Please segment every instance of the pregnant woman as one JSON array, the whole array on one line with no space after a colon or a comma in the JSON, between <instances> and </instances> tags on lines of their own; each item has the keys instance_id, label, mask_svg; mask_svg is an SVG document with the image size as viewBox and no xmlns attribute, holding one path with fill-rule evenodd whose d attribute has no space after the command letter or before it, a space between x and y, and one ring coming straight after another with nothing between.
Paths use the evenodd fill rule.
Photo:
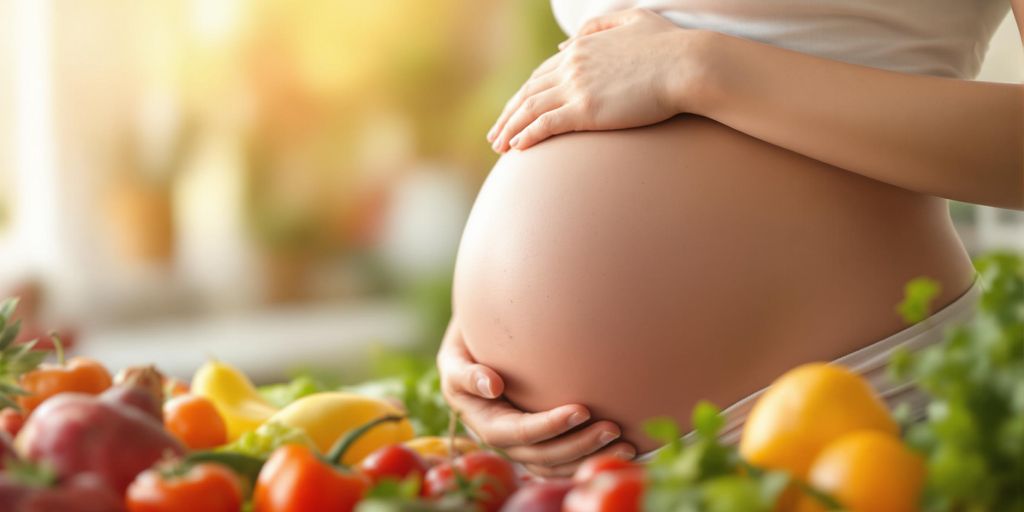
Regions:
<instances>
[{"instance_id":1,"label":"pregnant woman","mask_svg":"<svg viewBox=\"0 0 1024 512\"><path fill-rule=\"evenodd\" d=\"M1024 209L1024 87L973 81L991 34L1010 6L1006 0L671 0L639 2L555 0L554 13L571 38L530 77L505 108L487 138L502 155L481 190L464 232L456 267L452 319L438 358L445 396L474 433L540 475L566 475L593 453L611 453L630 458L658 447L639 429L644 419L667 415L685 423L696 400L706 398L727 408L732 434L741 427L752 397L788 368L814 360L836 361L864 375L889 401L914 403L915 391L885 381L884 360L897 346L915 350L939 341L946 326L968 316L978 291L970 261L952 227L945 198ZM906 329L895 311L907 280L925 275L941 283L932 318ZM1013 1L1016 19L1024 19L1024 2Z\"/></svg>"}]
</instances>

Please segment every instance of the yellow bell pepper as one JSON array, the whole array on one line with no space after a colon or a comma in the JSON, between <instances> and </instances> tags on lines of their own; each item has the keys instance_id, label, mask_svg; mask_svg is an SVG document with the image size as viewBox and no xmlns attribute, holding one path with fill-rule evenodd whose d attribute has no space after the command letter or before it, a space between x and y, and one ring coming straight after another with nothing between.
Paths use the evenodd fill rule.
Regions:
<instances>
[{"instance_id":1,"label":"yellow bell pepper","mask_svg":"<svg viewBox=\"0 0 1024 512\"><path fill-rule=\"evenodd\" d=\"M432 457L443 459L449 458L452 454L452 442L448 437L432 436L416 437L403 444L423 457L428 458ZM459 436L454 439L455 456L479 450L480 448L475 442L465 437Z\"/></svg>"},{"instance_id":2,"label":"yellow bell pepper","mask_svg":"<svg viewBox=\"0 0 1024 512\"><path fill-rule=\"evenodd\" d=\"M247 376L235 367L219 361L209 361L199 368L192 378L191 393L205 397L212 402L224 420L227 427L228 441L237 440L242 434L255 430L278 411L263 399Z\"/></svg>"},{"instance_id":3,"label":"yellow bell pepper","mask_svg":"<svg viewBox=\"0 0 1024 512\"><path fill-rule=\"evenodd\" d=\"M372 420L385 416L404 414L397 407L385 401L344 392L321 392L304 397L287 406L268 420L283 425L303 430L313 441L321 453L327 453L337 441L350 431ZM358 438L345 453L341 463L350 465L355 464L375 450L385 445L401 443L412 438L414 434L412 426L406 418L396 422L390 422L376 426Z\"/></svg>"}]
</instances>

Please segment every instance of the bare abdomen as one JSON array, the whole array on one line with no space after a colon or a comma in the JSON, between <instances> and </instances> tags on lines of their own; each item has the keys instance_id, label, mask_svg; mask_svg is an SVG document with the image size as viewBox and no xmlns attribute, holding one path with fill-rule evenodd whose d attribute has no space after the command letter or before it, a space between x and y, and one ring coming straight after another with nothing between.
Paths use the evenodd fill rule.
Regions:
<instances>
[{"instance_id":1,"label":"bare abdomen","mask_svg":"<svg viewBox=\"0 0 1024 512\"><path fill-rule=\"evenodd\" d=\"M685 422L696 399L708 397L723 407L763 386L786 369L803 361L831 359L882 338L902 327L893 311L907 279L928 274L945 283L944 300L950 300L970 284L969 263L949 224L944 202L891 187L772 146L705 119L685 115L652 127L622 131L577 133L557 137L524 152L511 152L498 162L481 190L463 236L456 269L454 307L473 356L506 378L508 398L528 411L569 403L588 404L595 417L616 420L643 450L654 446L638 434L639 424L652 416L669 415Z\"/></svg>"}]
</instances>

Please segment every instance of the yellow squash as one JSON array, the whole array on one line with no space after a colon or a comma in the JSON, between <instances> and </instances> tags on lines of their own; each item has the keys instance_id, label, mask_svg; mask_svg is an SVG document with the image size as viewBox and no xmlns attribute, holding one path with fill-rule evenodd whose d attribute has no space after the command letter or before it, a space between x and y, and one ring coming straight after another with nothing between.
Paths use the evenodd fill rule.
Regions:
<instances>
[{"instance_id":1,"label":"yellow squash","mask_svg":"<svg viewBox=\"0 0 1024 512\"><path fill-rule=\"evenodd\" d=\"M301 429L307 434L322 453L327 453L340 438L350 431L372 420L389 415L400 415L404 413L393 405L385 401L344 392L321 392L301 398L281 410L269 420L291 427ZM413 438L414 434L412 426L406 418L397 422L381 424L373 428L360 437L346 452L341 462L345 464L355 464L376 449L386 445L401 443Z\"/></svg>"},{"instance_id":2,"label":"yellow squash","mask_svg":"<svg viewBox=\"0 0 1024 512\"><path fill-rule=\"evenodd\" d=\"M247 376L229 364L217 361L209 361L199 368L194 375L191 386L191 393L208 398L214 405L224 420L227 427L229 441L234 441L244 433L253 431L278 411L263 399Z\"/></svg>"}]
</instances>

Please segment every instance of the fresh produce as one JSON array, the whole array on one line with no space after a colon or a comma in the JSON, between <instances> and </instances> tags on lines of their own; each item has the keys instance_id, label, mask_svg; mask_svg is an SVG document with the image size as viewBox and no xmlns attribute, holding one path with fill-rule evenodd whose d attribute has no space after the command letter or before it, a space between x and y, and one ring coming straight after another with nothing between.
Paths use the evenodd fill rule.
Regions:
<instances>
[{"instance_id":1,"label":"fresh produce","mask_svg":"<svg viewBox=\"0 0 1024 512\"><path fill-rule=\"evenodd\" d=\"M322 460L310 449L299 445L285 445L274 452L261 470L254 492L254 512L302 512L318 510L342 512L353 510L370 486L369 479L359 473L340 469Z\"/></svg>"},{"instance_id":2,"label":"fresh produce","mask_svg":"<svg viewBox=\"0 0 1024 512\"><path fill-rule=\"evenodd\" d=\"M66 392L55 396L45 402L31 415L15 441L16 450L24 459L45 464L53 468L59 478L69 478L82 472L93 472L119 493L123 493L136 475L164 457L184 454L184 447L149 414L134 406L117 401L126 395L116 390L100 396Z\"/></svg>"},{"instance_id":3,"label":"fresh produce","mask_svg":"<svg viewBox=\"0 0 1024 512\"><path fill-rule=\"evenodd\" d=\"M65 363L60 362L56 365L43 364L38 368L21 376L19 386L28 393L17 398L18 405L29 415L42 403L52 396L60 393L75 392L95 395L103 392L112 385L112 379L106 368L96 360L76 356Z\"/></svg>"},{"instance_id":4,"label":"fresh produce","mask_svg":"<svg viewBox=\"0 0 1024 512\"><path fill-rule=\"evenodd\" d=\"M164 376L163 385L164 396L169 399L172 398L189 393L190 389L188 384L176 378Z\"/></svg>"},{"instance_id":5,"label":"fresh produce","mask_svg":"<svg viewBox=\"0 0 1024 512\"><path fill-rule=\"evenodd\" d=\"M164 403L163 407L165 428L182 442L187 448L195 450L212 448L225 444L227 440L227 428L217 409L207 398L198 395L184 394L171 399Z\"/></svg>"},{"instance_id":6,"label":"fresh produce","mask_svg":"<svg viewBox=\"0 0 1024 512\"><path fill-rule=\"evenodd\" d=\"M24 415L20 412L12 407L8 407L0 411L0 432L3 432L7 434L12 438L16 436L24 424Z\"/></svg>"},{"instance_id":7,"label":"fresh produce","mask_svg":"<svg viewBox=\"0 0 1024 512\"><path fill-rule=\"evenodd\" d=\"M369 478L374 485L385 479L391 479L397 481L402 481L411 478L417 481L421 481L428 468L426 464L416 451L401 444L391 444L377 449L358 463L358 470Z\"/></svg>"},{"instance_id":8,"label":"fresh produce","mask_svg":"<svg viewBox=\"0 0 1024 512\"><path fill-rule=\"evenodd\" d=\"M898 438L876 430L865 430L846 434L825 447L811 466L808 483L816 489L829 494L846 510L872 512L912 512L920 510L919 502L924 476L924 465L920 456L910 451ZM799 512L820 512L826 510L821 502L806 495L801 498Z\"/></svg>"},{"instance_id":9,"label":"fresh produce","mask_svg":"<svg viewBox=\"0 0 1024 512\"><path fill-rule=\"evenodd\" d=\"M18 386L18 382L21 376L36 369L46 357L46 352L33 350L39 340L33 340L19 344L14 344L20 335L21 321L12 319L18 304L18 299L8 299L0 303L0 409L17 408L17 398L26 394L25 390Z\"/></svg>"},{"instance_id":10,"label":"fresh produce","mask_svg":"<svg viewBox=\"0 0 1024 512\"><path fill-rule=\"evenodd\" d=\"M64 480L58 484L54 475L38 468L24 466L12 471L8 470L0 475L0 510L7 512L120 512L125 510L121 497L107 486L103 480L93 473L81 473Z\"/></svg>"},{"instance_id":11,"label":"fresh produce","mask_svg":"<svg viewBox=\"0 0 1024 512\"><path fill-rule=\"evenodd\" d=\"M926 511L935 512L1024 510L1024 384L1024 264L1018 255L996 254L977 261L985 289L980 312L970 324L951 331L948 343L918 352L896 354L891 365L893 377L916 381L931 397L927 421L911 424L905 411L889 412L863 379L839 367L817 363L798 367L780 377L753 407L739 446L724 445L718 438L726 419L714 406L701 402L693 411L690 436L671 420L652 420L646 434L666 444L645 466L612 457L596 457L582 464L572 479L544 480L529 478L497 453L481 449L441 416L449 412L438 397L436 374L419 365L397 364L411 373L336 391L333 386L309 376L256 390L245 375L222 362L207 363L196 373L194 395L150 366L119 372L113 386L97 396L58 390L27 416L15 408L23 392L18 383L41 392L31 377L67 373L72 365L38 366L47 353L30 344L14 346L6 342L17 330L9 300L0 309L0 512L153 510L278 512L355 509L360 512L459 511L650 510L656 512L812 512L843 509L852 512ZM901 311L911 323L926 317L939 285L921 278L910 283ZM233 413L236 437L232 440L225 411ZM9 450L7 431L17 432L14 453ZM906 423L902 439L893 417Z\"/></svg>"},{"instance_id":12,"label":"fresh produce","mask_svg":"<svg viewBox=\"0 0 1024 512\"><path fill-rule=\"evenodd\" d=\"M459 436L452 437L430 436L425 436L408 440L404 444L416 452L427 461L429 465L433 465L446 459L471 452L481 449L476 443L467 437Z\"/></svg>"},{"instance_id":13,"label":"fresh produce","mask_svg":"<svg viewBox=\"0 0 1024 512\"><path fill-rule=\"evenodd\" d=\"M103 400L113 403L120 403L134 407L163 423L163 415L162 408L164 396L163 385L163 376L151 365L146 366L125 368L116 375L114 381L114 386L103 393Z\"/></svg>"},{"instance_id":14,"label":"fresh produce","mask_svg":"<svg viewBox=\"0 0 1024 512\"><path fill-rule=\"evenodd\" d=\"M554 479L528 484L518 489L508 500L501 509L501 512L562 512L564 499L575 484L571 479Z\"/></svg>"},{"instance_id":15,"label":"fresh produce","mask_svg":"<svg viewBox=\"0 0 1024 512\"><path fill-rule=\"evenodd\" d=\"M226 363L218 361L209 361L200 367L193 376L191 392L199 396L205 397L213 403L227 427L228 441L234 441L244 433L253 431L273 416L278 410L266 402L248 378L241 371Z\"/></svg>"},{"instance_id":16,"label":"fresh produce","mask_svg":"<svg viewBox=\"0 0 1024 512\"><path fill-rule=\"evenodd\" d=\"M666 444L647 465L643 509L657 511L769 512L775 510L789 510L775 507L792 479L782 471L764 471L748 466L740 457L736 447L723 444L718 438L725 421L719 410L709 403L701 401L694 409L691 421L695 432L683 442L679 427L671 419L657 419L649 421L645 428L650 437L662 441Z\"/></svg>"},{"instance_id":17,"label":"fresh produce","mask_svg":"<svg viewBox=\"0 0 1024 512\"><path fill-rule=\"evenodd\" d=\"M476 451L456 458L453 462L445 462L431 468L427 473L424 480L424 495L437 498L450 494L459 494L467 496L481 509L486 512L494 512L499 510L507 499L517 490L519 484L515 469L511 463L494 452L486 451Z\"/></svg>"},{"instance_id":18,"label":"fresh produce","mask_svg":"<svg viewBox=\"0 0 1024 512\"><path fill-rule=\"evenodd\" d=\"M800 479L804 479L813 460L824 447L844 434L861 429L874 429L894 435L898 434L898 427L884 404L862 378L842 367L823 363L809 363L791 370L775 381L758 400L747 418L739 446L740 453L748 463L761 468L783 470Z\"/></svg>"},{"instance_id":19,"label":"fresh produce","mask_svg":"<svg viewBox=\"0 0 1024 512\"><path fill-rule=\"evenodd\" d=\"M576 471L573 476L573 480L577 482L585 482L591 480L599 474L607 472L628 469L637 468L638 466L632 462L613 455L604 455L589 458L584 461Z\"/></svg>"},{"instance_id":20,"label":"fresh produce","mask_svg":"<svg viewBox=\"0 0 1024 512\"><path fill-rule=\"evenodd\" d=\"M642 469L626 469L604 472L581 484L566 495L563 509L567 512L638 512L642 509L645 477Z\"/></svg>"},{"instance_id":21,"label":"fresh produce","mask_svg":"<svg viewBox=\"0 0 1024 512\"><path fill-rule=\"evenodd\" d=\"M311 438L318 449L326 453L338 440L357 427L377 418L392 415L402 415L401 411L387 401L341 392L322 392L300 398L271 417L269 421L304 431ZM414 434L411 424L404 418L398 422L381 424L360 438L356 442L345 454L341 462L348 466L357 463L363 458L376 449L389 444L400 443L413 438Z\"/></svg>"},{"instance_id":22,"label":"fresh produce","mask_svg":"<svg viewBox=\"0 0 1024 512\"><path fill-rule=\"evenodd\" d=\"M297 444L315 450L313 442L305 432L299 429L285 426L275 422L267 422L254 431L245 433L232 443L219 447L218 451L228 453L236 453L265 458L275 451L279 447L289 444Z\"/></svg>"},{"instance_id":23,"label":"fresh produce","mask_svg":"<svg viewBox=\"0 0 1024 512\"><path fill-rule=\"evenodd\" d=\"M893 357L890 368L896 378L915 382L931 396L926 421L909 425L905 438L910 445L925 455L927 471L923 508L928 511L990 510L995 511L1024 510L1024 388L1024 259L1020 254L994 253L977 259L975 263L984 292L975 317L970 323L950 330L945 343L914 354L903 352ZM908 317L907 321L919 321L929 310L928 295L917 294L909 299L925 302L924 306L911 304L906 310L925 313ZM918 280L911 284L928 287L926 281Z\"/></svg>"},{"instance_id":24,"label":"fresh produce","mask_svg":"<svg viewBox=\"0 0 1024 512\"><path fill-rule=\"evenodd\" d=\"M373 419L349 431L331 447L325 457L321 457L305 446L290 443L275 450L259 473L254 494L254 512L284 512L312 510L326 510L351 511L363 497L372 484L370 477L360 472L353 471L340 461L344 460L346 453L359 443L363 437L369 435L382 425L393 424L405 421L405 417L389 415Z\"/></svg>"},{"instance_id":25,"label":"fresh produce","mask_svg":"<svg viewBox=\"0 0 1024 512\"><path fill-rule=\"evenodd\" d=\"M128 512L239 512L243 502L242 488L235 474L223 465L211 463L200 463L181 471L173 469L164 470L150 469L142 472L128 488L126 498Z\"/></svg>"},{"instance_id":26,"label":"fresh produce","mask_svg":"<svg viewBox=\"0 0 1024 512\"><path fill-rule=\"evenodd\" d=\"M0 470L3 470L10 461L17 459L17 455L12 445L11 438L4 432L0 432Z\"/></svg>"}]
</instances>

